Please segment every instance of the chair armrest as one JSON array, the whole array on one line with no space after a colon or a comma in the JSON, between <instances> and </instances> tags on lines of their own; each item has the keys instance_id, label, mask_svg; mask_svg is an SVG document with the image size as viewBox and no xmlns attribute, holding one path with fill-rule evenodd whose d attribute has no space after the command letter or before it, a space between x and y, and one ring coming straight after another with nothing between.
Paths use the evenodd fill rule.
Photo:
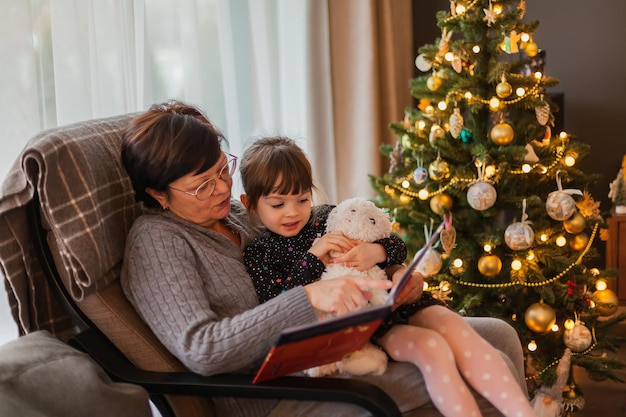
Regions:
<instances>
[{"instance_id":1,"label":"chair armrest","mask_svg":"<svg viewBox=\"0 0 626 417\"><path fill-rule=\"evenodd\" d=\"M317 378L290 376L283 377L257 384L252 384L253 375L226 374L211 376L203 376L190 372L160 372L141 370L133 364L106 338L93 329L88 329L70 339L70 345L88 354L115 380L140 385L151 394L189 395L196 396L215 397L220 396L258 398L275 398L295 400L337 402L351 403L370 411L374 416L389 417L401 417L401 411L389 395L376 386L363 381L333 378Z\"/></svg>"}]
</instances>

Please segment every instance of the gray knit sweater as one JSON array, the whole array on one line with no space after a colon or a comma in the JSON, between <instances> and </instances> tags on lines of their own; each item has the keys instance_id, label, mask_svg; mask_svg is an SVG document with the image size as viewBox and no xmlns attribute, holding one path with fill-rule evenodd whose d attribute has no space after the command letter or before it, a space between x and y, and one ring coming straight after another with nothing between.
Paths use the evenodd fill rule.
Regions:
<instances>
[{"instance_id":1,"label":"gray knit sweater","mask_svg":"<svg viewBox=\"0 0 626 417\"><path fill-rule=\"evenodd\" d=\"M182 219L168 212L153 211L142 215L136 220L128 236L124 263L121 275L121 283L125 294L143 319L167 348L192 371L205 375L233 372L252 373L256 371L271 344L282 329L315 321L315 313L302 287L295 288L259 306L254 287L242 262L242 249L254 236L247 226L245 214L238 202L233 201L233 209L224 222L242 237L242 247L238 247L225 236ZM241 416L264 416L276 401L224 399L216 402L218 415Z\"/></svg>"}]
</instances>

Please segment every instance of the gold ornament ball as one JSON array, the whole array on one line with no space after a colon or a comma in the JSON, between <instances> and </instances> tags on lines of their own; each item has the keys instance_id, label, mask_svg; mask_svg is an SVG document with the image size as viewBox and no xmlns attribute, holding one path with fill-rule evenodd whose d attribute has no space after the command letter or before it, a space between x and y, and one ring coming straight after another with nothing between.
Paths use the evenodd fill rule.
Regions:
<instances>
[{"instance_id":1,"label":"gold ornament ball","mask_svg":"<svg viewBox=\"0 0 626 417\"><path fill-rule=\"evenodd\" d=\"M442 79L437 76L432 75L434 76L430 76L427 80L427 86L429 90L434 91L435 91L440 88L440 87L442 83Z\"/></svg>"},{"instance_id":2,"label":"gold ornament ball","mask_svg":"<svg viewBox=\"0 0 626 417\"><path fill-rule=\"evenodd\" d=\"M496 87L496 92L497 96L501 98L505 98L511 95L512 91L512 87L508 82L504 81L499 83Z\"/></svg>"},{"instance_id":3,"label":"gold ornament ball","mask_svg":"<svg viewBox=\"0 0 626 417\"><path fill-rule=\"evenodd\" d=\"M500 271L502 267L502 263L500 259L497 255L489 254L481 256L478 262L478 269L481 274L487 277L493 277L497 275Z\"/></svg>"},{"instance_id":4,"label":"gold ornament ball","mask_svg":"<svg viewBox=\"0 0 626 417\"><path fill-rule=\"evenodd\" d=\"M618 310L619 306L619 300L617 296L613 291L609 289L603 290L598 290L592 293L592 299L595 304L595 309L598 314L602 316L610 316L614 314Z\"/></svg>"},{"instance_id":5,"label":"gold ornament ball","mask_svg":"<svg viewBox=\"0 0 626 417\"><path fill-rule=\"evenodd\" d=\"M586 246L589 240L589 236L585 233L580 233L576 235L569 241L569 242L571 249L575 251L582 251Z\"/></svg>"},{"instance_id":6,"label":"gold ornament ball","mask_svg":"<svg viewBox=\"0 0 626 417\"><path fill-rule=\"evenodd\" d=\"M490 134L491 139L496 145L500 146L504 146L509 144L513 141L514 137L514 130L509 124L505 123L498 123L491 129Z\"/></svg>"},{"instance_id":7,"label":"gold ornament ball","mask_svg":"<svg viewBox=\"0 0 626 417\"><path fill-rule=\"evenodd\" d=\"M586 220L577 210L571 217L563 222L564 229L571 234L577 234L582 232L586 227Z\"/></svg>"},{"instance_id":8,"label":"gold ornament ball","mask_svg":"<svg viewBox=\"0 0 626 417\"><path fill-rule=\"evenodd\" d=\"M432 197L430 201L430 207L433 212L438 215L442 215L443 213L451 210L453 204L453 200L449 195L445 193L441 193Z\"/></svg>"},{"instance_id":9,"label":"gold ornament ball","mask_svg":"<svg viewBox=\"0 0 626 417\"><path fill-rule=\"evenodd\" d=\"M524 49L525 53L530 57L532 57L536 56L539 50L538 45L533 41L529 41L526 45Z\"/></svg>"},{"instance_id":10,"label":"gold ornament ball","mask_svg":"<svg viewBox=\"0 0 626 417\"><path fill-rule=\"evenodd\" d=\"M525 313L525 323L530 330L537 333L543 333L549 331L556 322L556 313L552 307L542 302L537 302L528 307Z\"/></svg>"},{"instance_id":11,"label":"gold ornament ball","mask_svg":"<svg viewBox=\"0 0 626 417\"><path fill-rule=\"evenodd\" d=\"M448 163L442 159L438 158L430 164L428 170L429 176L432 180L437 181L445 179L450 176L450 169Z\"/></svg>"}]
</instances>

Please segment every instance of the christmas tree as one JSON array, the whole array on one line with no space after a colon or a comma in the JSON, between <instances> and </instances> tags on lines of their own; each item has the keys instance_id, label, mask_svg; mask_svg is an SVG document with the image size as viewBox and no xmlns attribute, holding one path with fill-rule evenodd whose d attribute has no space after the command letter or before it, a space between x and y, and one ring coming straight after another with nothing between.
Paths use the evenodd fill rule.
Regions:
<instances>
[{"instance_id":1,"label":"christmas tree","mask_svg":"<svg viewBox=\"0 0 626 417\"><path fill-rule=\"evenodd\" d=\"M532 36L540 23L523 21L526 3L519 0L458 0L436 15L441 37L419 49L415 64L422 74L408 83L418 106L406 110L404 119L390 125L397 138L396 146L384 145L380 149L390 160L389 171L381 177L369 178L378 195L377 204L390 210L396 230L414 253L442 221L445 225L438 247L431 249L418 268L432 292L464 315L500 317L515 327L526 353L529 394L544 393L564 376L557 374L558 365L567 353L567 364L584 367L594 377L623 382L616 371L626 365L605 353L614 352L623 338L608 333L611 326L626 319L626 315L618 314L618 298L606 285L617 273L597 269L598 252L594 245L606 225L599 205L586 189L599 178L577 168L591 148L569 133L553 131L558 110L547 91L559 82L544 72L544 56ZM562 406L572 410L583 407L582 394L577 389L570 373Z\"/></svg>"}]
</instances>

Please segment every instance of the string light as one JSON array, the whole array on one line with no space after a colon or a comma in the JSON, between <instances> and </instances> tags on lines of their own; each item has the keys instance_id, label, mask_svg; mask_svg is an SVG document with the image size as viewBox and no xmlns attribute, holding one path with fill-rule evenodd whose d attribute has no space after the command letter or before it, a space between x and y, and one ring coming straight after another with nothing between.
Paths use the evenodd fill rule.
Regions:
<instances>
[{"instance_id":1,"label":"string light","mask_svg":"<svg viewBox=\"0 0 626 417\"><path fill-rule=\"evenodd\" d=\"M606 281L602 279L598 279L595 284L595 285L596 290L602 291L607 289L608 285Z\"/></svg>"},{"instance_id":2,"label":"string light","mask_svg":"<svg viewBox=\"0 0 626 417\"><path fill-rule=\"evenodd\" d=\"M528 343L528 350L532 352L536 351L537 347L536 341L532 340Z\"/></svg>"},{"instance_id":3,"label":"string light","mask_svg":"<svg viewBox=\"0 0 626 417\"><path fill-rule=\"evenodd\" d=\"M575 326L575 322L573 319L569 318L565 320L564 324L564 328L568 330L572 330Z\"/></svg>"}]
</instances>

